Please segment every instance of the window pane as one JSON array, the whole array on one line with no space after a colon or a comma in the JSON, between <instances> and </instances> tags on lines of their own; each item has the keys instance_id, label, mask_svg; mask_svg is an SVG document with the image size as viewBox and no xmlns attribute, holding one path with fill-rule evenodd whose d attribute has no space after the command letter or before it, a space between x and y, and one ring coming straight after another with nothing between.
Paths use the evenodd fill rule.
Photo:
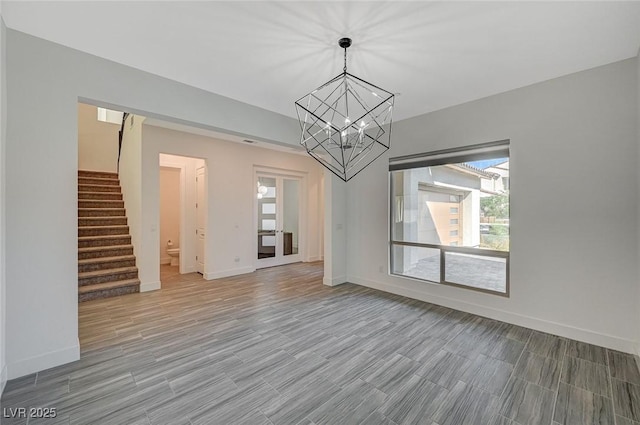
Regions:
<instances>
[{"instance_id":1,"label":"window pane","mask_svg":"<svg viewBox=\"0 0 640 425\"><path fill-rule=\"evenodd\" d=\"M434 282L440 282L440 249L394 245L392 248L392 273L417 278Z\"/></svg>"},{"instance_id":2,"label":"window pane","mask_svg":"<svg viewBox=\"0 0 640 425\"><path fill-rule=\"evenodd\" d=\"M260 230L275 230L276 226L276 220L268 219L263 219L262 222L262 226Z\"/></svg>"},{"instance_id":3,"label":"window pane","mask_svg":"<svg viewBox=\"0 0 640 425\"><path fill-rule=\"evenodd\" d=\"M392 171L391 191L392 240L439 245L481 248L504 251L509 251L509 194L508 190L509 166L509 158L495 158L468 162Z\"/></svg>"},{"instance_id":4,"label":"window pane","mask_svg":"<svg viewBox=\"0 0 640 425\"><path fill-rule=\"evenodd\" d=\"M276 240L275 241L275 236L268 236L266 235L262 237L262 245L271 247L275 246Z\"/></svg>"},{"instance_id":5,"label":"window pane","mask_svg":"<svg viewBox=\"0 0 640 425\"><path fill-rule=\"evenodd\" d=\"M276 212L276 207L275 203L263 203L262 206L262 213L265 214L275 214Z\"/></svg>"},{"instance_id":6,"label":"window pane","mask_svg":"<svg viewBox=\"0 0 640 425\"><path fill-rule=\"evenodd\" d=\"M445 279L447 282L504 293L506 293L506 258L491 257L458 253L445 252Z\"/></svg>"}]
</instances>

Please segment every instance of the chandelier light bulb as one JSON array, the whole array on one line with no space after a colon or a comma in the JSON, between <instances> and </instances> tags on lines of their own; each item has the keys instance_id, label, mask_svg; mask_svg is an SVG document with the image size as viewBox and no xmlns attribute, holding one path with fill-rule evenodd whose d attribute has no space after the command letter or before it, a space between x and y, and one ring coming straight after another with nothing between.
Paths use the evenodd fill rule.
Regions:
<instances>
[{"instance_id":1,"label":"chandelier light bulb","mask_svg":"<svg viewBox=\"0 0 640 425\"><path fill-rule=\"evenodd\" d=\"M263 198L263 194L259 193L257 193L257 199L261 199Z\"/></svg>"},{"instance_id":2,"label":"chandelier light bulb","mask_svg":"<svg viewBox=\"0 0 640 425\"><path fill-rule=\"evenodd\" d=\"M266 194L268 190L267 187L263 186L261 186L258 188L258 192L263 195L265 195Z\"/></svg>"}]
</instances>

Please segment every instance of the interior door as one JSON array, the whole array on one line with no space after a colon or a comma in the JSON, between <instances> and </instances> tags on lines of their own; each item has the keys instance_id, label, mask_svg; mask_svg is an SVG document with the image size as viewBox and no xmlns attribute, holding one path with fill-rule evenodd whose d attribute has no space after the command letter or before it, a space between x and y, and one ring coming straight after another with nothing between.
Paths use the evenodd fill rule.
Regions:
<instances>
[{"instance_id":1,"label":"interior door","mask_svg":"<svg viewBox=\"0 0 640 425\"><path fill-rule=\"evenodd\" d=\"M206 220L205 219L205 170L204 166L196 169L196 250L196 271L199 273L204 274L204 263L205 255L204 251L206 230L205 227Z\"/></svg>"},{"instance_id":2,"label":"interior door","mask_svg":"<svg viewBox=\"0 0 640 425\"><path fill-rule=\"evenodd\" d=\"M257 250L257 268L276 266L301 261L300 248L301 244L300 229L301 179L294 177L282 176L267 174L259 174L257 184Z\"/></svg>"}]
</instances>

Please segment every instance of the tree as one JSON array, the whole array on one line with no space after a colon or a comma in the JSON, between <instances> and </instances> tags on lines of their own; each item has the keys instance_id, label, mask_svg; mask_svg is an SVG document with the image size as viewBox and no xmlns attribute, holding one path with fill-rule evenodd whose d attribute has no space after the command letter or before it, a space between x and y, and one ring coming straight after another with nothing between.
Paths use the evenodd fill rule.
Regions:
<instances>
[{"instance_id":1,"label":"tree","mask_svg":"<svg viewBox=\"0 0 640 425\"><path fill-rule=\"evenodd\" d=\"M495 195L493 196L485 197L481 198L480 203L480 207L485 217L493 217L503 219L509 219L509 199L508 195Z\"/></svg>"}]
</instances>

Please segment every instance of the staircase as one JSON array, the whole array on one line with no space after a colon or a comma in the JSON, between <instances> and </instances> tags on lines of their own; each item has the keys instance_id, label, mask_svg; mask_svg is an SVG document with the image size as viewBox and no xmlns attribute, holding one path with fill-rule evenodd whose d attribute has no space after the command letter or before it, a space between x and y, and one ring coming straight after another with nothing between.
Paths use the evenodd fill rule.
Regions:
<instances>
[{"instance_id":1,"label":"staircase","mask_svg":"<svg viewBox=\"0 0 640 425\"><path fill-rule=\"evenodd\" d=\"M78 298L80 302L139 292L140 283L128 225L117 173L78 170Z\"/></svg>"}]
</instances>

